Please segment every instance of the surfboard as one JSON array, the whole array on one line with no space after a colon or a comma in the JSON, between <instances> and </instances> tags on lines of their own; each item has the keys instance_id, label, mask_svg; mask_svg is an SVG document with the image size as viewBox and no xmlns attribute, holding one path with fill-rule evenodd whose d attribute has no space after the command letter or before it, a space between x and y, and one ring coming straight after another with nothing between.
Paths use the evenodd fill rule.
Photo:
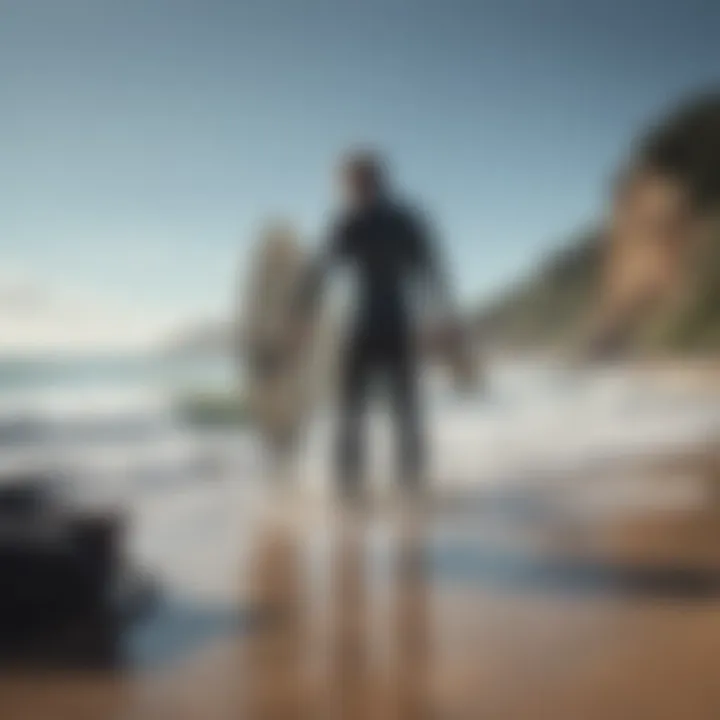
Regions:
<instances>
[{"instance_id":1,"label":"surfboard","mask_svg":"<svg viewBox=\"0 0 720 720\"><path fill-rule=\"evenodd\" d=\"M238 355L241 368L243 393L249 421L272 451L292 451L307 413L309 402L307 381L310 334L314 325L314 317L299 317L296 305L299 286L303 279L309 257L293 229L285 225L270 227L262 233L254 248L249 261L239 309ZM301 335L304 339L301 344L297 340Z\"/></svg>"}]
</instances>

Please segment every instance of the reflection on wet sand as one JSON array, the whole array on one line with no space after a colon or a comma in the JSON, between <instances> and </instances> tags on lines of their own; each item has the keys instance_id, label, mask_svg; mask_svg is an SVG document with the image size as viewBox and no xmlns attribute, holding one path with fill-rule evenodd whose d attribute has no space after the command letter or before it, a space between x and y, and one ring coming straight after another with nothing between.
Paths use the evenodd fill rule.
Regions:
<instances>
[{"instance_id":1,"label":"reflection on wet sand","mask_svg":"<svg viewBox=\"0 0 720 720\"><path fill-rule=\"evenodd\" d=\"M374 528L352 516L331 527L325 526L309 544L305 529L281 524L267 530L259 543L250 574L253 603L277 610L276 621L246 640L243 654L244 679L241 703L248 717L310 717L314 718L419 717L426 702L427 681L424 674L427 652L428 623L426 601L427 584L422 577L424 564L419 562L423 539L417 527L400 527L398 538L392 538L386 528Z\"/></svg>"},{"instance_id":2,"label":"reflection on wet sand","mask_svg":"<svg viewBox=\"0 0 720 720\"><path fill-rule=\"evenodd\" d=\"M716 718L720 709L720 694L713 679L720 655L715 629L720 613L720 513L709 499L694 506L588 512L580 500L582 527L566 505L562 513L546 511L552 502L545 498L536 512L528 513L529 494L516 514L512 502L481 501L459 513L443 507L414 513L397 511L335 514L309 507L250 521L239 507L233 521L242 529L236 546L220 549L212 527L197 542L209 561L176 578L154 615L121 636L127 666L88 673L4 673L0 682L3 716L12 720L58 717L60 709L70 717L195 719L238 718L383 719L495 717L568 720ZM213 586L212 573L231 573L234 590L221 600L201 599L203 586Z\"/></svg>"}]
</instances>

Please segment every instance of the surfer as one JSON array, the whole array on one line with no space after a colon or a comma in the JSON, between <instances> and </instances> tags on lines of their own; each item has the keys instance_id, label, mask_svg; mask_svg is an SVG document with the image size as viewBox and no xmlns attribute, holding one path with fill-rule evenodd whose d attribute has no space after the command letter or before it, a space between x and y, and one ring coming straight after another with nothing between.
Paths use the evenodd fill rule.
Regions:
<instances>
[{"instance_id":1,"label":"surfer","mask_svg":"<svg viewBox=\"0 0 720 720\"><path fill-rule=\"evenodd\" d=\"M337 469L341 492L351 498L360 492L364 457L363 422L371 383L376 379L385 381L398 433L399 467L402 488L415 490L421 487L424 468L424 443L418 391L418 354L415 334L421 297L432 299L436 308L450 319L450 291L427 224L419 213L403 205L392 192L384 163L373 153L362 152L350 155L341 165L340 180L346 207L332 228L320 255L314 263L306 286L303 305L318 294L328 273L339 265L346 266L356 277L358 293L340 363L340 419L337 446Z\"/></svg>"}]
</instances>

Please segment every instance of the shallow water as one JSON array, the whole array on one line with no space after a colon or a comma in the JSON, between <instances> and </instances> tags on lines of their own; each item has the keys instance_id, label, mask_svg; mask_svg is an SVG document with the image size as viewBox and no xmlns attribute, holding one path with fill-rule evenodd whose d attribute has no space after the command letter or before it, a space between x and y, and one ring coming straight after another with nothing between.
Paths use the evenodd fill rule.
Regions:
<instances>
[{"instance_id":1,"label":"shallow water","mask_svg":"<svg viewBox=\"0 0 720 720\"><path fill-rule=\"evenodd\" d=\"M83 492L134 499L216 477L239 476L253 482L264 475L262 454L250 430L198 430L183 423L173 408L178 395L188 390L232 391L232 370L227 363L151 359L36 362L26 368L5 364L0 368L0 473L20 469L50 470L76 478ZM678 390L622 369L572 371L550 364L507 362L490 366L485 385L472 394L457 395L435 377L425 384L426 429L430 442L430 480L441 486L493 485L583 474L631 459L671 453L720 433L720 396ZM319 488L328 482L335 421L329 408L320 408L308 426L295 468L305 484ZM370 474L378 484L393 474L393 435L389 419L380 406L369 420Z\"/></svg>"}]
</instances>

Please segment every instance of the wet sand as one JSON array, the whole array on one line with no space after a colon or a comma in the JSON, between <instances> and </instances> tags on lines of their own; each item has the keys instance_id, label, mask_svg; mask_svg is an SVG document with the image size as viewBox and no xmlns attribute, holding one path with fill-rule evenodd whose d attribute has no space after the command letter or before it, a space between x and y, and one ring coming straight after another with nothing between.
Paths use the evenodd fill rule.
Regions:
<instances>
[{"instance_id":1,"label":"wet sand","mask_svg":"<svg viewBox=\"0 0 720 720\"><path fill-rule=\"evenodd\" d=\"M151 541L140 550L166 584L166 595L153 615L116 637L117 667L5 672L0 677L0 714L4 720L71 718L152 720L405 718L555 720L714 720L720 716L720 686L716 683L720 654L720 509L713 488L718 479L699 467L682 476L607 477L593 485L488 492L447 499L414 512L386 506L362 513L338 514L314 500L250 503L230 485L207 495L204 504L189 499L180 534L186 544L152 551ZM669 492L682 482L683 492Z\"/></svg>"}]
</instances>

